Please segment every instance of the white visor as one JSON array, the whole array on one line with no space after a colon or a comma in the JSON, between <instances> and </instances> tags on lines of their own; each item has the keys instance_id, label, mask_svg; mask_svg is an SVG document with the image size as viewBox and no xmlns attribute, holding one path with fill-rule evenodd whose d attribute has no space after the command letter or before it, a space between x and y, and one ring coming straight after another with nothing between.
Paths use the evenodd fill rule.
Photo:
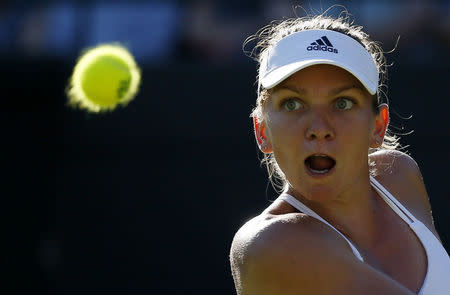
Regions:
<instances>
[{"instance_id":1,"label":"white visor","mask_svg":"<svg viewBox=\"0 0 450 295\"><path fill-rule=\"evenodd\" d=\"M329 30L304 30L287 36L282 39L263 53L259 71L259 84L268 89L272 88L296 72L310 66L320 64L330 64L345 69L356 77L372 95L377 92L378 80L378 71L375 63L372 57L366 49L356 40L342 33Z\"/></svg>"}]
</instances>

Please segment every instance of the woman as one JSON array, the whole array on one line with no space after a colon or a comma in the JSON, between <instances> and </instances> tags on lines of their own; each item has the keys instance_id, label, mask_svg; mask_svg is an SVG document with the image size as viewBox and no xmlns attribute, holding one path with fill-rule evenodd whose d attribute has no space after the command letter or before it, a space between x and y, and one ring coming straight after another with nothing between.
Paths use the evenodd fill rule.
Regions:
<instances>
[{"instance_id":1,"label":"woman","mask_svg":"<svg viewBox=\"0 0 450 295\"><path fill-rule=\"evenodd\" d=\"M428 198L419 168L411 157L396 150L397 140L387 132L389 118L388 105L381 101L383 78L386 72L385 60L381 48L358 27L351 24L347 18L332 18L321 15L287 20L260 30L259 81L257 106L252 113L258 147L266 155L270 176L277 175L283 183L283 192L263 213L247 222L235 235L231 249L231 266L236 288L238 294L397 294L448 294L450 287L450 259L440 241L434 225Z\"/></svg>"}]
</instances>

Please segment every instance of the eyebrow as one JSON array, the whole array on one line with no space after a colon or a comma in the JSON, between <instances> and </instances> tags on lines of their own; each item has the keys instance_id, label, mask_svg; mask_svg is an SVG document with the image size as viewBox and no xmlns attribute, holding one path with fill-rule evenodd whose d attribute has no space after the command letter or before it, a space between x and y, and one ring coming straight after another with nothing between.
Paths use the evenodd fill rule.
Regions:
<instances>
[{"instance_id":1,"label":"eyebrow","mask_svg":"<svg viewBox=\"0 0 450 295\"><path fill-rule=\"evenodd\" d=\"M338 94L347 90L354 89L364 92L365 88L364 88L359 85L347 85L340 87L330 90L328 94L332 96ZM306 95L308 91L304 88L300 88L288 85L279 85L281 86L277 86L272 90L276 91L283 90L283 89L292 91L297 93L301 95Z\"/></svg>"}]
</instances>

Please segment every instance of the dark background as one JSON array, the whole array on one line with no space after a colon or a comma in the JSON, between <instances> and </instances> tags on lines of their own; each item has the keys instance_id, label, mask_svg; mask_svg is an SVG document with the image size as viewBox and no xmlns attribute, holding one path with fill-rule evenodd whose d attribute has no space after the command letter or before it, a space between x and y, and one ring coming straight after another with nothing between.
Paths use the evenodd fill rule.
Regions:
<instances>
[{"instance_id":1,"label":"dark background","mask_svg":"<svg viewBox=\"0 0 450 295\"><path fill-rule=\"evenodd\" d=\"M391 63L388 86L391 105L392 126L401 133L415 132L402 137L401 142L421 167L431 202L436 225L446 248L450 250L450 229L448 181L450 134L447 121L450 104L448 97L449 43L448 1L350 1L273 2L269 1L7 1L0 4L0 53L2 90L2 110L4 171L5 261L9 279L4 294L234 294L234 289L228 259L229 248L235 231L247 220L256 215L276 197L260 164L249 115L256 99L255 77L257 65L243 54L241 48L243 40L273 18L294 16L292 4L300 4L311 13L335 3L344 4L376 40L381 40L386 51L393 49L397 36L401 36L398 48L387 57ZM78 55L83 48L111 40L127 43L142 69L142 82L139 94L127 107L103 114L89 114L66 106L65 88Z\"/></svg>"}]
</instances>

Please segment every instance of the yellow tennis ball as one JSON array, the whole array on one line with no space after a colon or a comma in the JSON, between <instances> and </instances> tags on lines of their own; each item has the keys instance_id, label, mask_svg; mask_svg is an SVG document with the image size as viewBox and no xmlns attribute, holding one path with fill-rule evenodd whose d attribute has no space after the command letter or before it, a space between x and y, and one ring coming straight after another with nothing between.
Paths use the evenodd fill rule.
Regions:
<instances>
[{"instance_id":1,"label":"yellow tennis ball","mask_svg":"<svg viewBox=\"0 0 450 295\"><path fill-rule=\"evenodd\" d=\"M119 105L125 106L132 100L137 93L141 78L141 72L130 52L124 47L118 44L104 44L88 50L81 55L74 69L70 82L67 93L70 105L84 109L91 112L96 112L112 110Z\"/></svg>"}]
</instances>

